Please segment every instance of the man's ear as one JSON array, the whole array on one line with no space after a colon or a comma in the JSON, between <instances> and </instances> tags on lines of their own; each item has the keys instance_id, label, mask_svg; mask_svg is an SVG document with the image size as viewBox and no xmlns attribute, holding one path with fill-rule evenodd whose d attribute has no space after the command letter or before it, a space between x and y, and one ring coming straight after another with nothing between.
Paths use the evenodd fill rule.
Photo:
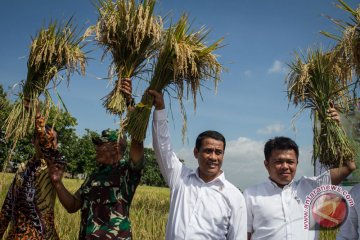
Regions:
<instances>
[{"instance_id":1,"label":"man's ear","mask_svg":"<svg viewBox=\"0 0 360 240\"><path fill-rule=\"evenodd\" d=\"M194 156L197 160L198 157L198 154L199 152L197 148L195 147L193 151Z\"/></svg>"},{"instance_id":2,"label":"man's ear","mask_svg":"<svg viewBox=\"0 0 360 240\"><path fill-rule=\"evenodd\" d=\"M269 169L269 161L265 159L264 161L264 165L266 169Z\"/></svg>"}]
</instances>

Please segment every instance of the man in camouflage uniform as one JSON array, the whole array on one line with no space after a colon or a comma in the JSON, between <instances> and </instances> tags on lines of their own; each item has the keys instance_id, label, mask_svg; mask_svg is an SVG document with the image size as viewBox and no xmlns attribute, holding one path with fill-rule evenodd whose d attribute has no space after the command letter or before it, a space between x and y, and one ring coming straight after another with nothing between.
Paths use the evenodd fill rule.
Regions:
<instances>
[{"instance_id":1,"label":"man in camouflage uniform","mask_svg":"<svg viewBox=\"0 0 360 240\"><path fill-rule=\"evenodd\" d=\"M33 138L33 142L35 149L35 155L28 161L21 163L15 175L15 177L8 191L0 213L0 238L9 239L59 239L54 226L54 209L56 193L51 184L51 181L48 175L48 165L50 161L55 161L61 167L64 163L63 156L56 150L57 146L57 135L54 129L45 125L44 118L38 113L35 124L35 133Z\"/></svg>"},{"instance_id":2,"label":"man in camouflage uniform","mask_svg":"<svg viewBox=\"0 0 360 240\"><path fill-rule=\"evenodd\" d=\"M55 164L49 168L49 172L60 201L67 211L71 213L78 211L81 207L81 223L79 239L131 239L131 232L129 216L129 210L136 188L139 184L143 166L143 144L132 140L130 152L130 161L120 160L125 152L126 141L123 138L118 144L116 131L104 130L100 138L92 140L96 147L98 168L86 179L80 188L74 195L67 191L62 182L61 177L63 173L63 168Z\"/></svg>"},{"instance_id":3,"label":"man in camouflage uniform","mask_svg":"<svg viewBox=\"0 0 360 240\"><path fill-rule=\"evenodd\" d=\"M129 210L136 188L139 184L144 162L144 152L143 143L132 140L129 153L129 161L121 160L125 152L127 144L125 139L118 140L118 135L116 131L112 130L104 130L100 137L92 139L96 149L96 159L98 167L84 182L80 188L75 194L71 194L64 186L61 180L63 172L63 168L55 164L49 168L49 173L58 195L60 201L67 211L71 213L78 211L81 207L81 223L79 239L132 239L131 228L129 217ZM123 80L125 84L129 82ZM131 93L131 89L127 92Z\"/></svg>"}]
</instances>

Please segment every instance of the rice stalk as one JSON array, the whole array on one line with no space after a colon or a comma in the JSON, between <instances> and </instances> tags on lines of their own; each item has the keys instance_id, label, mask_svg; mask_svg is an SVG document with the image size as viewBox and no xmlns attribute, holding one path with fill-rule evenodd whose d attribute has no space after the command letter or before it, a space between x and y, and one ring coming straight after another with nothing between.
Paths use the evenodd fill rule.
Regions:
<instances>
[{"instance_id":1,"label":"rice stalk","mask_svg":"<svg viewBox=\"0 0 360 240\"><path fill-rule=\"evenodd\" d=\"M110 52L112 56L112 61L109 72L110 80L116 73L117 79L111 92L103 98L103 104L107 111L113 114L121 115L126 110L126 102L120 89L121 83L121 79L135 77L146 67L148 59L152 57L155 51L157 51L162 29L162 22L160 18L153 15L156 0L146 0L137 3L135 0L117 0L114 2L111 0L100 0L97 8L99 15L96 25L91 27L89 30L95 32L95 41L104 49L104 53L103 57Z\"/></svg>"},{"instance_id":2,"label":"rice stalk","mask_svg":"<svg viewBox=\"0 0 360 240\"><path fill-rule=\"evenodd\" d=\"M63 27L56 22L51 22L47 28L42 27L37 34L32 40L27 65L28 70L26 81L22 85L22 90L13 106L12 110L2 126L5 131L5 139L9 140L11 137L14 143L12 151L15 148L17 141L25 136L29 130L33 128L35 123L36 109L39 104L39 96L44 93L46 106L43 110L45 115L48 115L51 105L54 105L47 88L55 88L60 83L62 79L58 74L64 70L67 81L69 83L71 75L75 72L85 75L86 59L85 53L81 50L85 45L81 43L83 39L76 32L76 28L70 19ZM12 155L10 152L9 158L10 160Z\"/></svg>"},{"instance_id":3,"label":"rice stalk","mask_svg":"<svg viewBox=\"0 0 360 240\"><path fill-rule=\"evenodd\" d=\"M350 97L348 85L351 81L351 71L348 72L349 76L344 76L340 68L346 66L346 61L342 61L330 53L324 53L321 48L316 49L309 49L306 56L295 55L295 60L289 64L291 70L287 77L287 82L288 100L296 106L300 105L301 109L310 108L314 117L314 149L313 160L319 159L320 163L331 167L340 166L347 161L354 158L354 149L343 128L335 121L328 117L327 110L334 104L341 110L345 112L349 111L349 105Z\"/></svg>"},{"instance_id":4,"label":"rice stalk","mask_svg":"<svg viewBox=\"0 0 360 240\"><path fill-rule=\"evenodd\" d=\"M154 71L151 79L149 88L161 92L163 91L168 92L173 90L180 105L183 121L183 140L186 132L186 113L183 103L184 94L187 99L192 96L195 111L196 109L197 94L201 94L202 81L213 80L215 84L215 90L220 79L219 75L224 67L218 62L217 57L213 52L220 47L221 39L208 46L204 43L209 33L210 32L203 27L197 31L191 31L187 15L183 15L180 19L174 26L170 26L164 34L162 45L155 63ZM151 111L153 99L146 91L139 104L137 104L135 110L130 113L127 129L132 138L141 141L145 139L146 135L146 131Z\"/></svg>"},{"instance_id":5,"label":"rice stalk","mask_svg":"<svg viewBox=\"0 0 360 240\"><path fill-rule=\"evenodd\" d=\"M357 76L360 77L360 5L355 9L351 8L346 2L342 0L338 0L339 4L336 4L337 7L349 13L350 15L349 17L350 21L345 21L337 19L329 18L334 24L338 26L342 36L335 35L325 31L321 31L322 34L333 39L337 40L337 45L334 50L336 51L339 56L347 60L350 65L354 69Z\"/></svg>"}]
</instances>

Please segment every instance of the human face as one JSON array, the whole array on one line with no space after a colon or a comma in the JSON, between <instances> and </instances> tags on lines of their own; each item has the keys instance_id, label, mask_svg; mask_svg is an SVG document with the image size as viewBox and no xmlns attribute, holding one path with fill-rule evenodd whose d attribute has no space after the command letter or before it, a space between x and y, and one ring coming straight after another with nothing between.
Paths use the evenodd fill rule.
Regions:
<instances>
[{"instance_id":1,"label":"human face","mask_svg":"<svg viewBox=\"0 0 360 240\"><path fill-rule=\"evenodd\" d=\"M265 166L268 171L270 178L281 188L288 184L292 181L295 176L297 165L297 159L296 154L294 150L280 150L276 149L273 150L269 159L264 161Z\"/></svg>"},{"instance_id":2,"label":"human face","mask_svg":"<svg viewBox=\"0 0 360 240\"><path fill-rule=\"evenodd\" d=\"M117 143L113 143L109 142L110 143L104 143L96 145L95 144L96 152L96 159L97 163L103 164L106 165L112 165L116 163L122 158L122 154Z\"/></svg>"},{"instance_id":3,"label":"human face","mask_svg":"<svg viewBox=\"0 0 360 240\"><path fill-rule=\"evenodd\" d=\"M224 144L222 141L211 138L204 138L202 142L200 149L194 148L194 156L198 161L200 178L206 182L210 182L222 173L221 167L222 165L224 154Z\"/></svg>"}]
</instances>

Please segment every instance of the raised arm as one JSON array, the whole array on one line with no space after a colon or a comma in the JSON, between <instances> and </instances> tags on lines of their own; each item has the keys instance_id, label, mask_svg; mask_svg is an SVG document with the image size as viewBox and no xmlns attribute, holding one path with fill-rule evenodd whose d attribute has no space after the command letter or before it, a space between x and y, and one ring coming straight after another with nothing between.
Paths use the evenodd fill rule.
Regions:
<instances>
[{"instance_id":1,"label":"raised arm","mask_svg":"<svg viewBox=\"0 0 360 240\"><path fill-rule=\"evenodd\" d=\"M153 90L148 90L149 94L151 94L154 98L154 103L155 109L153 117L152 133L153 141L153 146L157 161L159 165L160 170L162 174L170 188L173 188L176 184L180 176L183 166L172 149L171 144L170 135L168 129L166 115L165 110L165 106L162 94L159 93Z\"/></svg>"},{"instance_id":2,"label":"raised arm","mask_svg":"<svg viewBox=\"0 0 360 240\"><path fill-rule=\"evenodd\" d=\"M126 100L126 103L128 107L129 112L130 111L134 110L134 101L132 97L132 83L130 78L123 78L121 81L121 85L120 87L123 94ZM133 164L135 165L139 163L139 161L143 160L144 156L144 147L143 142L135 141L137 140L133 140L131 141L130 150L130 160L131 158Z\"/></svg>"},{"instance_id":3,"label":"raised arm","mask_svg":"<svg viewBox=\"0 0 360 240\"><path fill-rule=\"evenodd\" d=\"M342 167L330 169L331 182L333 185L337 185L341 183L350 173L356 169L356 165L354 160L348 160Z\"/></svg>"},{"instance_id":4,"label":"raised arm","mask_svg":"<svg viewBox=\"0 0 360 240\"><path fill-rule=\"evenodd\" d=\"M135 140L133 140L131 141L130 150L130 158L134 165L136 165L141 161L144 159L144 147L143 142L139 142Z\"/></svg>"},{"instance_id":5,"label":"raised arm","mask_svg":"<svg viewBox=\"0 0 360 240\"><path fill-rule=\"evenodd\" d=\"M49 175L53 185L57 193L59 200L63 206L69 213L73 213L77 211L81 208L82 204L82 202L76 197L66 189L62 181L62 178L64 170L64 165L59 164L55 163L50 163L48 167Z\"/></svg>"}]
</instances>

